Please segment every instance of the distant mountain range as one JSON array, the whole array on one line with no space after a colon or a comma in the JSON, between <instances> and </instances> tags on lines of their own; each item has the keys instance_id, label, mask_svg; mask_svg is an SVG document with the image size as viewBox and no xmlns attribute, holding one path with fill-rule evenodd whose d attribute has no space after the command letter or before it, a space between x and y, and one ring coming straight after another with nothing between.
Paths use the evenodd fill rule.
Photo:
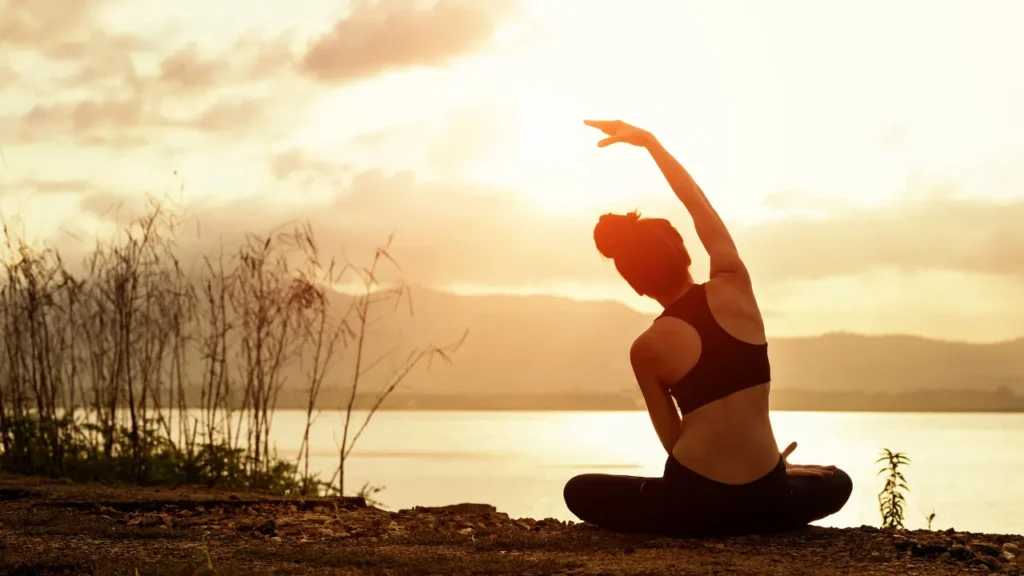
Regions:
<instances>
[{"instance_id":1,"label":"distant mountain range","mask_svg":"<svg viewBox=\"0 0 1024 576\"><path fill-rule=\"evenodd\" d=\"M416 369L396 392L391 407L473 408L500 407L564 409L591 407L626 408L643 406L629 366L628 353L631 342L654 318L617 302L576 301L562 297L505 295L463 296L420 287L412 289L413 317L406 308L382 310L380 321L374 324L366 354L369 359L397 346L407 349L429 343L442 344L455 341L468 330L468 336L450 365L437 363L429 369ZM800 409L833 409L1024 410L1024 380L1024 339L995 344L938 341L914 336L870 336L840 333L813 337L769 339L776 407ZM325 408L338 407L351 378L352 350L345 351L328 376L320 405ZM289 394L282 394L278 407L298 407L302 378L297 366L289 377ZM333 305L344 308L349 297L338 294ZM364 390L371 390L375 382L371 377Z\"/></svg>"}]
</instances>

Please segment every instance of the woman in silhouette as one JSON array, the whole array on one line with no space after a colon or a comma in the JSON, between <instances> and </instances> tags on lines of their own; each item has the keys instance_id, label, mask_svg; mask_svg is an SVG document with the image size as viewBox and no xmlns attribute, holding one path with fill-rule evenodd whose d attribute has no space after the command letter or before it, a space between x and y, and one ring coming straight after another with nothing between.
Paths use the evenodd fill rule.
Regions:
<instances>
[{"instance_id":1,"label":"woman in silhouette","mask_svg":"<svg viewBox=\"0 0 1024 576\"><path fill-rule=\"evenodd\" d=\"M598 252L614 261L616 269L638 294L655 299L665 310L633 343L629 357L656 432L668 455L662 478L652 478L590 473L571 478L563 492L567 507L581 520L614 530L701 536L759 533L792 529L838 512L849 498L853 486L848 475L832 466L792 465L786 459L797 445L793 443L780 453L769 418L770 368L765 330L747 269L726 226L690 175L649 132L619 121L585 121L605 134L598 147L624 142L647 150L692 218L698 236L710 258L710 280L696 284L690 273L691 258L678 231L665 219L641 218L638 213L601 215L593 233Z\"/></svg>"}]
</instances>

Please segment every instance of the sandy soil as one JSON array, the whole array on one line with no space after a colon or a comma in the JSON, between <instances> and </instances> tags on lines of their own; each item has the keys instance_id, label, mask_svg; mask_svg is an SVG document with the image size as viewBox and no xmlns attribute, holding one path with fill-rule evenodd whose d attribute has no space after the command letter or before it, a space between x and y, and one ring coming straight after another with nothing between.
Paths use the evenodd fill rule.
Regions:
<instances>
[{"instance_id":1,"label":"sandy soil","mask_svg":"<svg viewBox=\"0 0 1024 576\"><path fill-rule=\"evenodd\" d=\"M285 500L264 496L190 489L163 490L73 484L0 476L0 574L104 574L129 576L151 574L346 574L383 574L590 575L607 574L680 575L691 574L770 575L936 575L991 572L1020 574L1016 556L1024 547L1024 536L919 531L898 533L867 527L852 529L811 528L784 535L708 540L675 539L610 533L586 525L547 520L513 519L489 506L477 504L390 512L366 507L357 499Z\"/></svg>"}]
</instances>

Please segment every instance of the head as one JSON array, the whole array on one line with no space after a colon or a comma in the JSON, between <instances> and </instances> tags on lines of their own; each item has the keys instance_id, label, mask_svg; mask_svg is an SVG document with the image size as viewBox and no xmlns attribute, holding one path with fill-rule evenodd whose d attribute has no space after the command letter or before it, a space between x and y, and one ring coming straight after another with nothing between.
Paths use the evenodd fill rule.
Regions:
<instances>
[{"instance_id":1,"label":"head","mask_svg":"<svg viewBox=\"0 0 1024 576\"><path fill-rule=\"evenodd\" d=\"M665 305L673 301L693 282L690 273L691 258L678 231L665 219L642 218L637 211L626 214L606 214L601 216L594 230L594 240L597 248L602 255L613 260L619 273L639 295L651 297Z\"/></svg>"}]
</instances>

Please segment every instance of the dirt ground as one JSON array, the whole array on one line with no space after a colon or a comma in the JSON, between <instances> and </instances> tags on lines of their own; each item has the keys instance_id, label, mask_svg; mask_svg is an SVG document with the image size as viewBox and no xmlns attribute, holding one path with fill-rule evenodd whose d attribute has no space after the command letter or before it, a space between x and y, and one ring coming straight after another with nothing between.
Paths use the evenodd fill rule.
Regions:
<instances>
[{"instance_id":1,"label":"dirt ground","mask_svg":"<svg viewBox=\"0 0 1024 576\"><path fill-rule=\"evenodd\" d=\"M936 575L991 572L1020 574L1015 555L1024 548L1024 537L946 532L890 532L868 527L853 529L812 528L784 535L708 540L674 539L609 533L586 525L547 520L513 519L483 504L389 512L366 507L357 499L284 500L250 494L187 489L165 490L69 484L0 475L0 574L96 574L113 575L256 574L377 575L390 574L570 575L680 575L691 574L768 575Z\"/></svg>"}]
</instances>

